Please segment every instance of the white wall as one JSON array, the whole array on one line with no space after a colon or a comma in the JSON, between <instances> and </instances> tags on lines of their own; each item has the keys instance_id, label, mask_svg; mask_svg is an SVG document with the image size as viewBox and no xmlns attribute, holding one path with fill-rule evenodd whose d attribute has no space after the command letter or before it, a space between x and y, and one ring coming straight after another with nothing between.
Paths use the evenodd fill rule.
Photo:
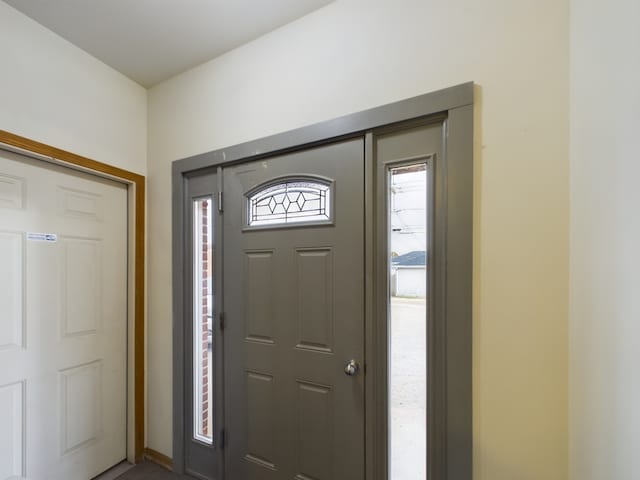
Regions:
<instances>
[{"instance_id":1,"label":"white wall","mask_svg":"<svg viewBox=\"0 0 640 480\"><path fill-rule=\"evenodd\" d=\"M142 174L146 173L147 102L145 89L48 30L4 3L0 1L0 129Z\"/></svg>"},{"instance_id":2,"label":"white wall","mask_svg":"<svg viewBox=\"0 0 640 480\"><path fill-rule=\"evenodd\" d=\"M568 0L501 0L437 2L433 0L341 0L236 50L151 89L149 97L150 264L149 273L149 414L148 445L171 456L171 383L170 166L172 160L306 125L471 80L477 82L475 158L474 371L474 467L476 480L551 480L567 478L568 158Z\"/></svg>"},{"instance_id":3,"label":"white wall","mask_svg":"<svg viewBox=\"0 0 640 480\"><path fill-rule=\"evenodd\" d=\"M640 478L640 377L638 373L640 361L640 4L637 0L571 0L571 234L570 367L570 479L575 480L623 480Z\"/></svg>"},{"instance_id":4,"label":"white wall","mask_svg":"<svg viewBox=\"0 0 640 480\"><path fill-rule=\"evenodd\" d=\"M147 169L147 93L145 89L22 14L0 0L0 129L16 134L112 165L144 175Z\"/></svg>"}]
</instances>

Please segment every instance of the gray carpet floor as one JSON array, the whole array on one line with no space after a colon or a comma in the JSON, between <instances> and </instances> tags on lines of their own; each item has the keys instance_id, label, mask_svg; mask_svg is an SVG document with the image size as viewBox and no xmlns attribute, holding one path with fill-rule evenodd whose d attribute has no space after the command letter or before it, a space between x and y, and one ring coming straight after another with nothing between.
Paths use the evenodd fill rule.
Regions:
<instances>
[{"instance_id":1,"label":"gray carpet floor","mask_svg":"<svg viewBox=\"0 0 640 480\"><path fill-rule=\"evenodd\" d=\"M194 480L191 478L187 477L170 472L156 464L148 461L144 461L117 478L117 480Z\"/></svg>"}]
</instances>

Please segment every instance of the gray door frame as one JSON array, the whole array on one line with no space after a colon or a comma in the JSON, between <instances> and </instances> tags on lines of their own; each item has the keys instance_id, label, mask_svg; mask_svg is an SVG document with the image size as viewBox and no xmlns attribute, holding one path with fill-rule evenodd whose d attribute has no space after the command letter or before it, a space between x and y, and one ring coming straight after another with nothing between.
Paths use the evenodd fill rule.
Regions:
<instances>
[{"instance_id":1,"label":"gray door frame","mask_svg":"<svg viewBox=\"0 0 640 480\"><path fill-rule=\"evenodd\" d=\"M378 199L381 194L374 148L375 136L390 129L439 122L443 125L443 158L439 161L441 196L437 199L434 225L439 239L433 243L440 267L432 280L436 288L435 314L430 315L428 348L428 480L472 480L472 254L473 224L473 116L474 84L469 82L456 86L283 133L175 161L172 165L173 218L173 402L174 417L173 466L177 473L185 472L185 375L189 362L185 349L185 313L189 307L184 273L189 259L186 255L185 229L189 199L189 178L222 166L261 159L351 137L363 137L365 142L365 351L366 479L387 480L387 394L387 312L380 299L386 297L386 239ZM214 185L211 192L218 191L219 185ZM223 272L216 270L217 279ZM220 464L215 472L223 471Z\"/></svg>"},{"instance_id":2,"label":"gray door frame","mask_svg":"<svg viewBox=\"0 0 640 480\"><path fill-rule=\"evenodd\" d=\"M193 427L193 409L185 407L193 404L193 370L191 360L193 356L193 323L182 319L194 319L192 302L186 300L183 304L180 320L174 322L173 338L174 344L173 366L174 396L174 439L178 437L182 438L182 450L178 451L174 446L173 466L176 471L187 474L195 478L207 478L199 474L204 471L213 471L219 478L222 474L222 453L219 447L223 440L220 434L224 413L222 409L213 409L213 445L209 445L189 437ZM211 197L212 225L208 228L213 229L214 265L222 265L222 232L218 206L221 177L221 168L214 167L186 173L182 178L183 187L182 219L180 238L173 237L174 248L181 248L182 254L180 271L184 275L179 284L181 299L193 299L192 282L183 279L193 279L193 239L191 235L193 228L193 201L207 197ZM213 280L212 290L215 299L212 322L212 339L214 355L211 375L215 378L223 378L223 365L222 361L224 345L222 340L221 327L218 316L221 311L222 287L218 277L221 272L216 271ZM213 405L223 405L223 393L221 384L213 382ZM181 347L179 360L175 353L179 341ZM176 401L180 407L180 413L176 408Z\"/></svg>"}]
</instances>

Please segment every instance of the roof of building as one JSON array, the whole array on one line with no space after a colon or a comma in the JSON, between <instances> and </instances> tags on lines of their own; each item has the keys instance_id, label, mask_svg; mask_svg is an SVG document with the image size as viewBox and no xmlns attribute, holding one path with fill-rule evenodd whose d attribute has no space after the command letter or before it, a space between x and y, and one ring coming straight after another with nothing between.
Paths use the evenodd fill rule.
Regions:
<instances>
[{"instance_id":1,"label":"roof of building","mask_svg":"<svg viewBox=\"0 0 640 480\"><path fill-rule=\"evenodd\" d=\"M392 258L392 266L426 266L426 251L412 251L405 254L397 256Z\"/></svg>"}]
</instances>

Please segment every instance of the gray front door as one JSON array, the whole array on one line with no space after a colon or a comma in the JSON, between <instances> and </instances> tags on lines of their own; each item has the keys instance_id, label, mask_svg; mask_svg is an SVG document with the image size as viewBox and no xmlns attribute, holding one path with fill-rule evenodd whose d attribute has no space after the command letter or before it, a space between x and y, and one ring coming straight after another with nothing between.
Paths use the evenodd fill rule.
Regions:
<instances>
[{"instance_id":1,"label":"gray front door","mask_svg":"<svg viewBox=\"0 0 640 480\"><path fill-rule=\"evenodd\" d=\"M223 169L224 213L224 300L225 322L224 338L225 404L225 478L229 480L363 480L364 473L364 340L364 140L357 138Z\"/></svg>"}]
</instances>

